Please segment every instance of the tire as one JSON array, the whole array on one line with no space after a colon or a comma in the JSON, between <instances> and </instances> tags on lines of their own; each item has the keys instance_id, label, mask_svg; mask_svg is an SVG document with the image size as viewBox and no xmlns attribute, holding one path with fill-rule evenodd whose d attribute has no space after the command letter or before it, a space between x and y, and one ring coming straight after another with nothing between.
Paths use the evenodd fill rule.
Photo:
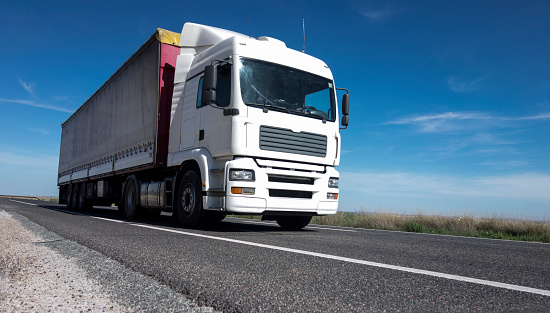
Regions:
<instances>
[{"instance_id":1,"label":"tire","mask_svg":"<svg viewBox=\"0 0 550 313\"><path fill-rule=\"evenodd\" d=\"M67 196L67 192L64 186L61 186L59 190L59 197L58 204L67 204L67 200L66 202Z\"/></svg>"},{"instance_id":2,"label":"tire","mask_svg":"<svg viewBox=\"0 0 550 313\"><path fill-rule=\"evenodd\" d=\"M66 189L66 205L68 210L73 210L72 195L72 185L68 185Z\"/></svg>"},{"instance_id":3,"label":"tire","mask_svg":"<svg viewBox=\"0 0 550 313\"><path fill-rule=\"evenodd\" d=\"M312 216L276 216L275 219L276 221L282 228L290 230L298 230L303 228L307 226L310 222L312 218Z\"/></svg>"},{"instance_id":4,"label":"tire","mask_svg":"<svg viewBox=\"0 0 550 313\"><path fill-rule=\"evenodd\" d=\"M79 210L83 210L85 206L85 186L83 182L79 187L78 189L77 198L77 206Z\"/></svg>"},{"instance_id":5,"label":"tire","mask_svg":"<svg viewBox=\"0 0 550 313\"><path fill-rule=\"evenodd\" d=\"M70 196L71 209L74 210L78 211L79 210L78 203L78 185L76 184L72 184L71 187L71 198Z\"/></svg>"},{"instance_id":6,"label":"tire","mask_svg":"<svg viewBox=\"0 0 550 313\"><path fill-rule=\"evenodd\" d=\"M123 214L126 219L131 220L136 219L139 215L141 208L139 205L139 200L138 185L136 180L134 176L130 176L127 180L125 186L123 202Z\"/></svg>"},{"instance_id":7,"label":"tire","mask_svg":"<svg viewBox=\"0 0 550 313\"><path fill-rule=\"evenodd\" d=\"M78 206L79 210L84 211L89 211L92 207L91 200L86 198L86 188L85 183L83 183L79 186L78 195Z\"/></svg>"},{"instance_id":8,"label":"tire","mask_svg":"<svg viewBox=\"0 0 550 313\"><path fill-rule=\"evenodd\" d=\"M189 170L182 177L177 190L176 201L177 218L180 224L185 228L196 228L202 226L207 218L202 206L202 190L198 174L194 170Z\"/></svg>"}]
</instances>

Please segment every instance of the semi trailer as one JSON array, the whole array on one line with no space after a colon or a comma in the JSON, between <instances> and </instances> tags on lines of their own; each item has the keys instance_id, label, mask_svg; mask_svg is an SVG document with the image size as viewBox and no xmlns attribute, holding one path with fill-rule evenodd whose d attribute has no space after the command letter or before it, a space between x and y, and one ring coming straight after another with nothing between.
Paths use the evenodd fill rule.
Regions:
<instances>
[{"instance_id":1,"label":"semi trailer","mask_svg":"<svg viewBox=\"0 0 550 313\"><path fill-rule=\"evenodd\" d=\"M340 130L347 127L349 120L349 93L346 89L336 88L330 69L322 60L286 47L285 42L269 37L255 38L223 29L186 22L180 34L159 29L86 101L62 125L58 177L60 203L73 210L85 210L97 205L116 205L129 221L142 216L156 217L162 211L171 212L184 228L193 228L221 220L228 214L262 215L264 219L275 220L282 228L299 229L307 226L313 216L335 214L338 208L339 174L335 167L339 164L341 144ZM341 105L337 103L337 89L343 90Z\"/></svg>"}]
</instances>

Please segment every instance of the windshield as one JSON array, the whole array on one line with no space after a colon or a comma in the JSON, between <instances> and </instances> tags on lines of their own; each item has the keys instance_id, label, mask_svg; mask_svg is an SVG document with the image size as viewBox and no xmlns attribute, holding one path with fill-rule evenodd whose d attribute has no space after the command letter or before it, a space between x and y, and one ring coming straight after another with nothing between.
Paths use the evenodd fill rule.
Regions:
<instances>
[{"instance_id":1,"label":"windshield","mask_svg":"<svg viewBox=\"0 0 550 313\"><path fill-rule=\"evenodd\" d=\"M257 60L241 59L240 83L243 102L247 105L263 107L269 109L331 121L335 120L334 90L332 81L326 78L285 66Z\"/></svg>"}]
</instances>

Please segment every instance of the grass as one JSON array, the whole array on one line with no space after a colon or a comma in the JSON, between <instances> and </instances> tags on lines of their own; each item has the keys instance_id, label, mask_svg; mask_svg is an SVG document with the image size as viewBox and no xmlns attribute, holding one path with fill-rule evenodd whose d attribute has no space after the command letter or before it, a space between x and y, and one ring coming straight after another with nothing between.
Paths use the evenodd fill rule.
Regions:
<instances>
[{"instance_id":1,"label":"grass","mask_svg":"<svg viewBox=\"0 0 550 313\"><path fill-rule=\"evenodd\" d=\"M340 226L373 229L449 235L514 240L539 242L550 243L550 223L522 220L507 219L494 217L488 218L477 218L469 216L459 217L430 216L421 214L412 216L406 215L398 215L386 213L363 213L339 212L334 215L315 217L312 219L312 223L321 225Z\"/></svg>"},{"instance_id":2,"label":"grass","mask_svg":"<svg viewBox=\"0 0 550 313\"><path fill-rule=\"evenodd\" d=\"M412 232L486 238L525 241L550 243L550 221L535 221L508 219L495 217L487 218L477 218L469 216L459 217L450 217L431 215L399 215L387 213L343 212L339 212L335 215L321 216L314 216L311 223L322 225L384 230ZM18 197L26 199L30 198L43 200L58 203L58 197ZM260 219L261 216L231 216L236 217ZM15 197L13 196L1 196L0 197Z\"/></svg>"},{"instance_id":3,"label":"grass","mask_svg":"<svg viewBox=\"0 0 550 313\"><path fill-rule=\"evenodd\" d=\"M399 215L387 213L338 212L334 215L313 217L311 224L383 230L411 232L486 238L525 241L550 243L550 223L522 220L507 219L495 217L487 218L477 218L469 216L459 217L450 217L431 215ZM262 216L242 216L230 215L234 217L260 219Z\"/></svg>"}]
</instances>

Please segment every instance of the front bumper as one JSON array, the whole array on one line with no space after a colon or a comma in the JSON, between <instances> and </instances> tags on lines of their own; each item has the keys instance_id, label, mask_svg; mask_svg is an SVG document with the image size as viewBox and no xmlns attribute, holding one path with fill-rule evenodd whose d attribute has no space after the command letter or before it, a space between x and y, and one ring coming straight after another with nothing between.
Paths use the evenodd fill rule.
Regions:
<instances>
[{"instance_id":1,"label":"front bumper","mask_svg":"<svg viewBox=\"0 0 550 313\"><path fill-rule=\"evenodd\" d=\"M339 173L332 167L297 163L246 158L242 158L226 162L225 177L228 177L229 170L233 168L255 170L255 181L232 181L226 180L224 210L229 213L248 214L263 214L264 212L314 215L321 215L336 214L338 206L338 199L327 199L327 193L339 194L338 188L328 188L328 181L330 177L339 177ZM247 188L254 188L254 195L232 194L232 187Z\"/></svg>"}]
</instances>

